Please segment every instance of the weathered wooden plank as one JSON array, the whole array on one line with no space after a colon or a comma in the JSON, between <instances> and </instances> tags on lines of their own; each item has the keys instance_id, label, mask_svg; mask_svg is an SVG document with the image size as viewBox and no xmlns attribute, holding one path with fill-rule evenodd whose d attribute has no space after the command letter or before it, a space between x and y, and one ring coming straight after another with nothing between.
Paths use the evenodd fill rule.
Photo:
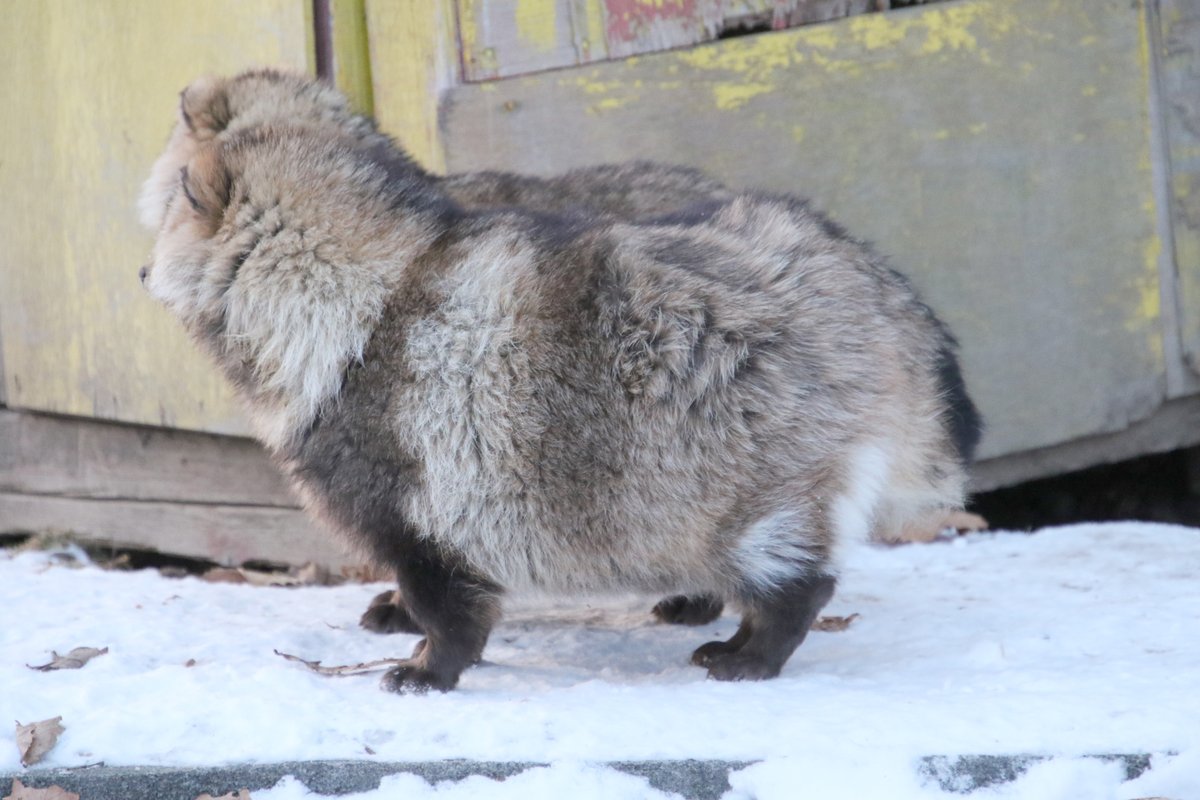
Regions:
<instances>
[{"instance_id":1,"label":"weathered wooden plank","mask_svg":"<svg viewBox=\"0 0 1200 800\"><path fill-rule=\"evenodd\" d=\"M1160 74L1169 160L1169 198L1176 272L1178 277L1179 295L1178 307L1184 355L1194 375L1200 373L1200 0L1160 0Z\"/></svg>"},{"instance_id":2,"label":"weathered wooden plank","mask_svg":"<svg viewBox=\"0 0 1200 800\"><path fill-rule=\"evenodd\" d=\"M98 422L82 418L68 418L0 409L0 490L32 494L50 494L85 498L256 505L296 509L299 505L260 446L247 439Z\"/></svg>"},{"instance_id":3,"label":"weathered wooden plank","mask_svg":"<svg viewBox=\"0 0 1200 800\"><path fill-rule=\"evenodd\" d=\"M435 172L445 171L445 154L439 126L438 101L442 91L456 79L458 71L453 0L431 0L415 3L405 0L367 0L366 11L371 67L372 87L376 117L384 128L400 138L417 161Z\"/></svg>"},{"instance_id":4,"label":"weathered wooden plank","mask_svg":"<svg viewBox=\"0 0 1200 800\"><path fill-rule=\"evenodd\" d=\"M332 71L335 84L346 94L355 110L369 115L373 113L373 103L370 60L365 0L330 0L330 17L333 58Z\"/></svg>"},{"instance_id":5,"label":"weathered wooden plank","mask_svg":"<svg viewBox=\"0 0 1200 800\"><path fill-rule=\"evenodd\" d=\"M135 207L139 187L168 134L179 90L203 72L227 73L261 63L311 68L311 0L218 0L202 3L180 0L136 4L115 0L6 3L0 33L0 71L5 81L5 110L0 116L0 179L9 201L0 217L0 316L8 405L63 413L226 432L246 429L228 392L173 319L142 291L135 274L149 251L151 236L139 227Z\"/></svg>"},{"instance_id":6,"label":"weathered wooden plank","mask_svg":"<svg viewBox=\"0 0 1200 800\"><path fill-rule=\"evenodd\" d=\"M878 243L916 283L962 339L966 376L990 423L980 454L992 457L1125 428L1152 413L1164 399L1164 355L1148 108L1147 46L1142 7L1122 0L962 0L730 40L681 51L452 89L445 114L450 169L456 171L498 167L541 173L636 157L691 163L738 185L807 194L855 232Z\"/></svg>"},{"instance_id":7,"label":"weathered wooden plank","mask_svg":"<svg viewBox=\"0 0 1200 800\"><path fill-rule=\"evenodd\" d=\"M350 554L334 536L317 529L301 511L290 509L38 496L0 491L0 531L68 531L87 541L107 542L115 546L146 548L172 553L207 558L229 566L257 560L299 565L311 561L336 568L346 565L363 563L364 559Z\"/></svg>"}]
</instances>

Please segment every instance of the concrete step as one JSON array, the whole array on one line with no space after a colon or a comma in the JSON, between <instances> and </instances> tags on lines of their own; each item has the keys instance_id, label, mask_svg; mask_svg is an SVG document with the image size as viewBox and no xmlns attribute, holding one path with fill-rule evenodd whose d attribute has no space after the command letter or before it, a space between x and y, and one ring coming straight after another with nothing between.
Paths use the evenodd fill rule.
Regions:
<instances>
[{"instance_id":1,"label":"concrete step","mask_svg":"<svg viewBox=\"0 0 1200 800\"><path fill-rule=\"evenodd\" d=\"M43 788L56 785L80 795L83 800L192 800L205 791L215 797L244 788L253 791L271 788L285 775L293 775L315 793L333 796L375 790L384 776L402 773L414 774L430 782L455 781L476 775L500 780L542 765L534 762L497 762L462 760L419 762L383 762L359 760L332 760L204 767L109 767L103 765L70 769L31 769L20 772L0 773L0 792L6 792L15 777L28 787ZM747 761L696 760L607 761L606 766L647 779L653 788L678 794L690 800L716 800L731 788L728 775L755 762ZM1034 764L1050 759L1048 755L993 755L925 756L915 767L925 779L947 791L966 794L977 789L1013 781ZM1128 780L1135 778L1151 766L1149 754L1098 754L1085 757L1123 763Z\"/></svg>"}]
</instances>

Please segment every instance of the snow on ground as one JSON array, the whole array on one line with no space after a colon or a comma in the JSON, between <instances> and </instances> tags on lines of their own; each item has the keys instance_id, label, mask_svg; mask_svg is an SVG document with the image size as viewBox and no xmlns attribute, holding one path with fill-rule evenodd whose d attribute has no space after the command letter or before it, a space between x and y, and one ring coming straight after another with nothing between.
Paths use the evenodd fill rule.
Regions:
<instances>
[{"instance_id":1,"label":"snow on ground","mask_svg":"<svg viewBox=\"0 0 1200 800\"><path fill-rule=\"evenodd\" d=\"M737 621L729 615L701 629L656 625L647 614L653 598L571 602L514 601L489 643L484 664L466 672L457 692L424 696L394 696L378 690L379 675L325 677L277 657L275 649L331 665L408 655L418 637L374 635L356 628L357 618L382 585L270 589L65 565L51 553L0 554L0 720L31 722L61 715L66 731L42 765L197 765L344 758L410 761L456 758L550 762L500 784L480 777L432 788L414 776L397 776L357 800L391 797L665 797L638 779L595 764L603 761L692 758L760 761L732 776L730 798L816 797L915 800L950 797L917 777L916 758L930 754L1044 754L1058 757L1033 768L1015 784L975 794L987 798L1200 798L1200 530L1136 522L1050 528L1034 534L979 534L930 546L854 549L828 614L861 615L845 632L813 632L776 681L731 684L708 681L687 657L703 641L731 636ZM1163 753L1140 780L1124 783L1118 768L1076 755L1139 752ZM27 669L79 645L110 648L80 670L42 673ZM12 728L0 727L0 772L20 769ZM254 800L311 797L301 784L287 779Z\"/></svg>"}]
</instances>

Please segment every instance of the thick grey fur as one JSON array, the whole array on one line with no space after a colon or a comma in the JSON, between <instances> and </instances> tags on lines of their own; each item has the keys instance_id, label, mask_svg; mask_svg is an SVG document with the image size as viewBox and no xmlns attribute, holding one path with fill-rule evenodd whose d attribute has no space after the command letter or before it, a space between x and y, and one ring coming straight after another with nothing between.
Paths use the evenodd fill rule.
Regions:
<instances>
[{"instance_id":1,"label":"thick grey fur","mask_svg":"<svg viewBox=\"0 0 1200 800\"><path fill-rule=\"evenodd\" d=\"M730 599L744 615L735 637L698 648L692 660L722 681L776 676L834 590L841 544L962 506L965 468L979 421L963 389L949 334L906 281L867 247L795 198L748 193L712 198L644 218L520 207L467 207L380 134L232 113L229 87L207 79L184 92L179 123L143 192L143 218L159 232L146 288L175 313L239 391L263 440L313 513L398 572L400 607L427 636L409 661L386 675L384 687L396 691L447 690L481 654L505 590L674 592ZM338 97L330 88L307 83L301 93Z\"/></svg>"}]
</instances>

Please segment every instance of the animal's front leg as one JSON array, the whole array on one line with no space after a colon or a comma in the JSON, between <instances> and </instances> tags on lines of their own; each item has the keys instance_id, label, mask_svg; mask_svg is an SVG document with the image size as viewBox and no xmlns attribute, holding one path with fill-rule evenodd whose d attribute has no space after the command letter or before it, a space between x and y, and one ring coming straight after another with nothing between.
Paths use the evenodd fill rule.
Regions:
<instances>
[{"instance_id":1,"label":"animal's front leg","mask_svg":"<svg viewBox=\"0 0 1200 800\"><path fill-rule=\"evenodd\" d=\"M454 557L445 555L427 540L412 538L398 546L395 559L399 580L399 608L406 608L413 622L425 635L407 662L392 669L382 679L382 688L403 693L423 693L431 688L446 692L455 687L463 670L479 659L491 630L499 615L500 588Z\"/></svg>"},{"instance_id":2,"label":"animal's front leg","mask_svg":"<svg viewBox=\"0 0 1200 800\"><path fill-rule=\"evenodd\" d=\"M376 596L360 619L360 626L375 633L387 634L394 633L424 633L413 620L398 590L388 590Z\"/></svg>"}]
</instances>

